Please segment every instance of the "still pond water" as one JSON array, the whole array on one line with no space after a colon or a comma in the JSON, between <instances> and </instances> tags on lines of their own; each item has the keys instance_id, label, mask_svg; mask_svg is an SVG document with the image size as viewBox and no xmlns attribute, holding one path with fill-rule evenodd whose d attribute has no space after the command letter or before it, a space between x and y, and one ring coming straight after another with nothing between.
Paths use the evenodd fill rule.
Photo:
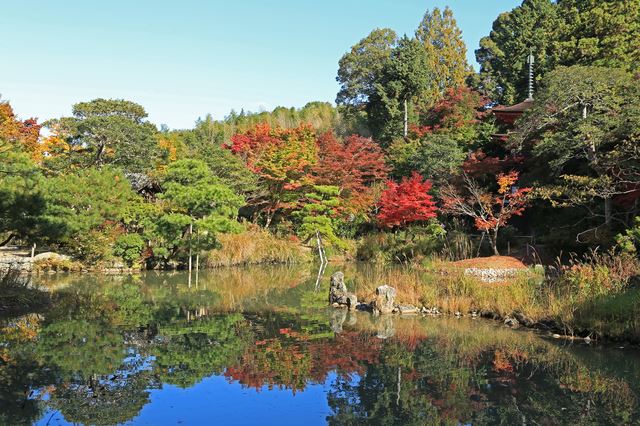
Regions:
<instances>
[{"instance_id":1,"label":"still pond water","mask_svg":"<svg viewBox=\"0 0 640 426\"><path fill-rule=\"evenodd\" d=\"M0 320L0 424L14 425L115 424L155 425L266 424L287 425L350 424L637 424L640 420L640 351L629 348L598 346L554 341L532 332L511 330L491 321L469 319L374 317L368 314L326 309L329 269L317 287L315 273L304 268L259 267L201 271L197 285L188 286L185 273L149 273L138 276L59 275L40 280L54 290L53 304L46 310ZM376 278L376 273L367 269L351 268L351 284Z\"/></svg>"}]
</instances>

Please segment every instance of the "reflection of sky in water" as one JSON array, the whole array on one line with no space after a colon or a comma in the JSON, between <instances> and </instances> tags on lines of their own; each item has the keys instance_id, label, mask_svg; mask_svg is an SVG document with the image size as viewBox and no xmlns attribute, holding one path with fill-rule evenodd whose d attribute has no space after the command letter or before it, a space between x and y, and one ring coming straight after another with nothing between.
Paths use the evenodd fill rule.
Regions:
<instances>
[{"instance_id":1,"label":"reflection of sky in water","mask_svg":"<svg viewBox=\"0 0 640 426\"><path fill-rule=\"evenodd\" d=\"M326 393L336 376L331 374L326 383L321 385L310 385L303 391L298 391L294 394L291 390L271 389L264 388L260 391L244 387L238 383L229 383L224 376L214 376L207 378L190 388L184 389L171 385L163 385L162 389L151 390L150 401L141 411L140 415L125 424L140 425L208 425L217 424L252 425L276 423L280 425L303 425L308 426L325 424L330 411L327 402ZM48 411L36 425L70 425L59 412Z\"/></svg>"}]
</instances>

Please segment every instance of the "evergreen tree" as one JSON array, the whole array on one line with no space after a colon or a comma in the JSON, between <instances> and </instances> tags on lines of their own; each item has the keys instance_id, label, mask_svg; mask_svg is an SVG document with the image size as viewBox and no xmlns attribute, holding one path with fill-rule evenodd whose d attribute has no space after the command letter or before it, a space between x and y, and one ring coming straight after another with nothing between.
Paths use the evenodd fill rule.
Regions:
<instances>
[{"instance_id":1,"label":"evergreen tree","mask_svg":"<svg viewBox=\"0 0 640 426\"><path fill-rule=\"evenodd\" d=\"M235 232L239 231L239 225L235 220L244 200L212 175L210 170L203 161L184 159L172 163L167 169L163 184L164 190L162 197L168 204L167 208L168 213L160 219L161 223L160 232L165 236L165 248L174 254L183 249L187 249L191 258L191 253L216 247L218 243L216 237L217 233Z\"/></svg>"},{"instance_id":2,"label":"evergreen tree","mask_svg":"<svg viewBox=\"0 0 640 426\"><path fill-rule=\"evenodd\" d=\"M480 65L479 84L484 92L498 102L508 105L524 100L527 96L528 84L528 70L527 57L533 52L535 59L535 74L538 82L554 65L554 47L557 37L557 29L561 22L557 6L550 0L524 0L522 4L511 11L500 14L493 24L491 34L480 39L480 48L476 50L476 59Z\"/></svg>"},{"instance_id":3,"label":"evergreen tree","mask_svg":"<svg viewBox=\"0 0 640 426\"><path fill-rule=\"evenodd\" d=\"M438 7L426 12L415 34L416 39L423 45L426 53L427 68L430 73L430 80L428 88L421 93L421 101L429 106L442 97L446 89L459 87L463 86L471 71L466 59L467 49L462 37L462 33L458 26L450 8L446 7L442 12Z\"/></svg>"},{"instance_id":4,"label":"evergreen tree","mask_svg":"<svg viewBox=\"0 0 640 426\"><path fill-rule=\"evenodd\" d=\"M592 217L603 217L608 226L614 217L612 202L613 197L636 193L640 182L640 153L638 147L640 136L640 81L622 69L576 66L570 67L560 67L547 76L537 96L535 106L521 119L516 137L517 143L533 143L533 153L550 167L552 181L539 191L539 195L550 200L554 205L587 207ZM594 201L601 205L603 209L594 208Z\"/></svg>"},{"instance_id":5,"label":"evergreen tree","mask_svg":"<svg viewBox=\"0 0 640 426\"><path fill-rule=\"evenodd\" d=\"M143 107L131 101L107 99L96 99L89 102L82 102L73 106L73 116L49 121L46 125L53 131L55 137L66 141L65 148L50 153L50 158L46 163L49 168L59 170L71 167L85 167L111 165L119 167L126 173L150 171L155 165L160 150L156 136L157 130L154 125L146 121L147 114Z\"/></svg>"},{"instance_id":6,"label":"evergreen tree","mask_svg":"<svg viewBox=\"0 0 640 426\"><path fill-rule=\"evenodd\" d=\"M630 71L637 70L640 65L640 2L636 0L562 0L558 2L560 16L563 18L563 23L558 29L559 44L556 54L558 65L587 65L620 68Z\"/></svg>"},{"instance_id":7,"label":"evergreen tree","mask_svg":"<svg viewBox=\"0 0 640 426\"><path fill-rule=\"evenodd\" d=\"M374 85L378 80L383 67L390 55L397 42L397 34L391 29L384 28L374 30L366 37L361 40L347 53L340 58L337 79L341 86L336 99L337 105L346 105L358 107L365 105L376 90Z\"/></svg>"},{"instance_id":8,"label":"evergreen tree","mask_svg":"<svg viewBox=\"0 0 640 426\"><path fill-rule=\"evenodd\" d=\"M393 50L390 57L385 64L380 77L375 84L375 93L370 99L368 111L370 126L376 139L384 145L388 144L395 137L407 136L410 118L413 103L430 87L432 75L425 50L418 41L404 36Z\"/></svg>"}]
</instances>

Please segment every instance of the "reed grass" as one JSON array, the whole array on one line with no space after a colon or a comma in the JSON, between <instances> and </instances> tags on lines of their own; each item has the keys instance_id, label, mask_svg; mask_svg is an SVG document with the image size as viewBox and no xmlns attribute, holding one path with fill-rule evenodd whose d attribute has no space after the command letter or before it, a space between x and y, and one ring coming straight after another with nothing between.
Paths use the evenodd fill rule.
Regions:
<instances>
[{"instance_id":1,"label":"reed grass","mask_svg":"<svg viewBox=\"0 0 640 426\"><path fill-rule=\"evenodd\" d=\"M238 234L223 234L218 237L222 248L210 251L205 256L204 263L206 267L216 267L257 264L291 264L309 262L312 257L309 249L304 248L296 239L280 238L258 227L250 226L245 232Z\"/></svg>"},{"instance_id":2,"label":"reed grass","mask_svg":"<svg viewBox=\"0 0 640 426\"><path fill-rule=\"evenodd\" d=\"M558 272L554 277L546 277L539 271L527 268L508 281L495 283L487 283L453 268L442 270L443 262L431 263L439 269L429 270L414 265L390 269L374 268L354 274L345 269L346 277L355 275L360 277L350 283L349 289L353 288L360 300L369 301L374 298L376 286L387 284L397 289L397 303L437 308L444 314L487 312L500 317L506 317L518 312L534 322L551 322L566 333L628 340L640 342L640 288L636 288L634 282L640 274L640 263L637 258L623 254L594 252L582 258L573 257L568 265L555 267Z\"/></svg>"}]
</instances>

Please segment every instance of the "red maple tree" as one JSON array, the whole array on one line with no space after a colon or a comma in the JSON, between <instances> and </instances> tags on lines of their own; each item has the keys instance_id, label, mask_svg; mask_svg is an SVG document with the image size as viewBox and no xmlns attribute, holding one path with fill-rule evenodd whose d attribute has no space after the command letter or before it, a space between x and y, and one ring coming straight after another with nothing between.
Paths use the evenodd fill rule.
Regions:
<instances>
[{"instance_id":1,"label":"red maple tree","mask_svg":"<svg viewBox=\"0 0 640 426\"><path fill-rule=\"evenodd\" d=\"M385 181L389 168L385 165L384 156L381 147L371 139L355 135L348 136L343 140L338 140L332 132L328 132L318 137L319 155L318 162L314 168L313 172L317 183L323 185L333 185L339 187L341 196L346 200L344 204L351 213L366 212L374 202L374 197L372 186L375 182Z\"/></svg>"},{"instance_id":2,"label":"red maple tree","mask_svg":"<svg viewBox=\"0 0 640 426\"><path fill-rule=\"evenodd\" d=\"M493 194L483 188L474 180L465 174L464 179L464 192L459 191L451 185L445 187L441 190L443 202L443 211L456 215L467 216L472 218L477 229L488 234L495 255L499 254L497 247L498 230L505 225L510 218L522 215L529 202L529 193L532 188L518 188L516 185L519 175L515 170L506 174L502 173L498 174L496 181L498 186L497 193Z\"/></svg>"},{"instance_id":3,"label":"red maple tree","mask_svg":"<svg viewBox=\"0 0 640 426\"><path fill-rule=\"evenodd\" d=\"M433 199L429 192L432 186L430 181L426 180L418 173L414 172L410 178L403 178L399 184L392 181L388 181L386 190L383 192L380 201L380 211L377 218L381 225L389 228L406 226L411 223L417 222L426 221L436 216L437 208Z\"/></svg>"},{"instance_id":4,"label":"red maple tree","mask_svg":"<svg viewBox=\"0 0 640 426\"><path fill-rule=\"evenodd\" d=\"M315 133L310 125L302 125L298 127L289 129L270 127L267 123L256 125L247 131L231 136L231 143L228 147L235 154L241 156L248 168L258 175L267 192L263 200L255 200L254 204L262 206L258 209L266 214L265 228L269 226L275 214L279 210L296 204L298 192L302 187L313 183L312 169L317 160L318 150Z\"/></svg>"},{"instance_id":5,"label":"red maple tree","mask_svg":"<svg viewBox=\"0 0 640 426\"><path fill-rule=\"evenodd\" d=\"M496 175L501 172L508 170L523 163L525 157L521 155L510 155L503 158L488 155L480 149L470 154L464 162L462 166L463 171L474 177L478 177L486 175Z\"/></svg>"},{"instance_id":6,"label":"red maple tree","mask_svg":"<svg viewBox=\"0 0 640 426\"><path fill-rule=\"evenodd\" d=\"M487 111L484 107L489 101L478 92L467 87L459 87L457 88L450 88L446 90L442 99L426 111L419 111L420 119L420 124L411 126L412 134L416 137L420 138L428 134L440 132L455 133L468 133L487 115Z\"/></svg>"}]
</instances>

